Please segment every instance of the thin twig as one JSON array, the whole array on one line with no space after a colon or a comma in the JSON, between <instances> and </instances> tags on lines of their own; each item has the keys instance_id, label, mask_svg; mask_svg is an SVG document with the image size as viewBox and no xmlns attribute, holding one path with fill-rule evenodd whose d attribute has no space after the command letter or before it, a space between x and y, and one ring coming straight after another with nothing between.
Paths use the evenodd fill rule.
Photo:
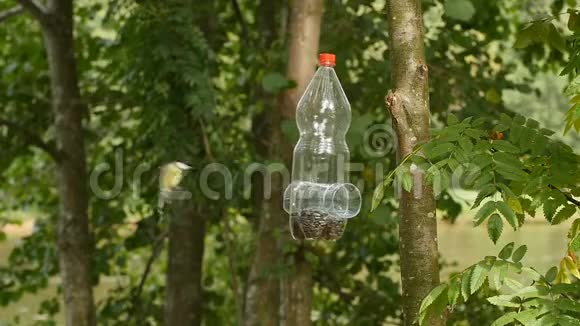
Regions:
<instances>
[{"instance_id":1,"label":"thin twig","mask_svg":"<svg viewBox=\"0 0 580 326\"><path fill-rule=\"evenodd\" d=\"M580 207L580 202L571 195L550 184L549 187L551 189L555 190L559 192L571 203L577 206L578 207Z\"/></svg>"},{"instance_id":2,"label":"thin twig","mask_svg":"<svg viewBox=\"0 0 580 326\"><path fill-rule=\"evenodd\" d=\"M215 159L211 150L211 148L207 135L206 131L205 126L202 119L200 117L199 121L199 125L200 124L203 141L204 147L204 151L205 149L207 159L213 162Z\"/></svg>"},{"instance_id":3,"label":"thin twig","mask_svg":"<svg viewBox=\"0 0 580 326\"><path fill-rule=\"evenodd\" d=\"M4 22L3 21L8 19L21 13L24 12L24 8L21 6L16 6L14 7L0 12L0 22Z\"/></svg>"},{"instance_id":4,"label":"thin twig","mask_svg":"<svg viewBox=\"0 0 580 326\"><path fill-rule=\"evenodd\" d=\"M143 273L138 286L133 296L133 310L140 304L140 296L142 292L145 283L151 270L153 264L160 254L163 247L164 241L167 236L168 232L164 232L154 241L152 253L147 262Z\"/></svg>"},{"instance_id":5,"label":"thin twig","mask_svg":"<svg viewBox=\"0 0 580 326\"><path fill-rule=\"evenodd\" d=\"M232 5L236 16L240 23L242 30L242 41L248 42L249 40L248 36L248 31L241 9L237 0L232 0Z\"/></svg>"},{"instance_id":6,"label":"thin twig","mask_svg":"<svg viewBox=\"0 0 580 326\"><path fill-rule=\"evenodd\" d=\"M27 144L38 148L45 151L47 153L57 162L62 159L62 153L59 152L55 144L46 142L39 136L15 122L0 118L0 125L3 125L18 133L20 133L24 138Z\"/></svg>"}]
</instances>

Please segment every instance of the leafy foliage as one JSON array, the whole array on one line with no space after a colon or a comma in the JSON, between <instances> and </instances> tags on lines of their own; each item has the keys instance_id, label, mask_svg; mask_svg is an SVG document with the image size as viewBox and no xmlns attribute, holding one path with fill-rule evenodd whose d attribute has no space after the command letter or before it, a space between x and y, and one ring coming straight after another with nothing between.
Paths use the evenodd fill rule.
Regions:
<instances>
[{"instance_id":1,"label":"leafy foliage","mask_svg":"<svg viewBox=\"0 0 580 326\"><path fill-rule=\"evenodd\" d=\"M538 208L542 207L546 219L552 224L559 224L577 214L579 203L574 197L579 193L580 157L568 146L558 141L551 140L552 131L542 128L537 121L518 115L512 116L501 114L497 120L467 118L461 121L453 116L448 116L448 127L434 131L433 140L418 146L412 154L404 158L401 162L374 191L373 207L378 206L393 176L402 180L402 190L411 191L415 184L405 185L405 179L413 180L413 170L424 171L426 183L432 185L436 196L453 184L479 191L472 208L477 210L474 216L474 225L478 226L486 222L489 237L495 244L500 238L505 221L515 230L524 224L526 215L534 217ZM512 323L528 325L573 325L579 323L579 306L573 297L580 293L579 282L572 282L570 275L576 278L580 275L576 253L578 245L578 219L572 225L569 235L569 249L566 256L561 260L559 268L554 267L544 276L532 268L523 266L521 262L527 251L527 246L521 246L514 250L514 243L506 244L497 257L490 256L451 278L449 282L435 287L422 303L420 324L430 316L442 316L447 308L452 311L458 303L465 302L486 284L501 294L488 297L487 302L508 310L491 325L506 325ZM512 276L531 277L532 283L526 285Z\"/></svg>"},{"instance_id":2,"label":"leafy foliage","mask_svg":"<svg viewBox=\"0 0 580 326\"><path fill-rule=\"evenodd\" d=\"M514 251L514 242L506 245L497 256L490 256L461 272L452 276L448 283L442 284L432 290L422 303L420 324L422 325L423 318L429 314L442 315L446 309L452 310L459 304L468 300L483 287L488 287L500 293L500 294L487 297L487 301L491 304L505 309L505 314L495 320L492 325L520 324L525 325L575 325L580 323L580 306L577 301L580 290L580 281L570 284L557 279L555 283L556 274L561 275L567 270L571 273L576 273L578 266L578 262L570 256L565 257L566 267L558 269L554 266L544 275L532 268L524 266L521 261L527 250L526 246L520 246Z\"/></svg>"},{"instance_id":3,"label":"leafy foliage","mask_svg":"<svg viewBox=\"0 0 580 326\"><path fill-rule=\"evenodd\" d=\"M425 172L427 184L432 185L436 196L453 185L479 191L473 207L479 209L474 216L474 225L478 226L487 221L488 231L491 239L496 243L502 233L504 220L516 231L525 221L525 216L534 217L537 209L542 207L546 219L553 224L560 224L577 213L578 202L572 197L580 191L580 156L574 153L570 147L549 137L554 132L540 127L537 121L518 115L511 117L503 113L498 120L477 119L467 118L460 122L455 118L450 118L448 127L434 131L434 137L430 142L418 146L413 154L405 158L401 163L374 192L374 208L382 199L383 188L389 184L392 175L402 178L404 190L409 191L412 185L405 186L404 178L411 180L411 165Z\"/></svg>"}]
</instances>

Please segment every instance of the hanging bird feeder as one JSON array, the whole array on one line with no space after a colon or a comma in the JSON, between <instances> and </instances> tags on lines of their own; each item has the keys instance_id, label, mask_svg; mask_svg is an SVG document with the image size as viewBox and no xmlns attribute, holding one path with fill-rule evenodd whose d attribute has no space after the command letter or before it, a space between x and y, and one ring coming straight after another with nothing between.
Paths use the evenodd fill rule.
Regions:
<instances>
[{"instance_id":1,"label":"hanging bird feeder","mask_svg":"<svg viewBox=\"0 0 580 326\"><path fill-rule=\"evenodd\" d=\"M322 53L319 58L319 67L300 100L296 112L296 121L300 134L300 138L294 149L292 176L292 182L284 192L284 209L290 216L290 229L294 239L322 240L337 240L342 236L348 220L359 213L361 206L361 194L357 187L349 182L348 164L351 156L345 139L351 120L351 112L350 105L334 70L335 62L335 54Z\"/></svg>"}]
</instances>

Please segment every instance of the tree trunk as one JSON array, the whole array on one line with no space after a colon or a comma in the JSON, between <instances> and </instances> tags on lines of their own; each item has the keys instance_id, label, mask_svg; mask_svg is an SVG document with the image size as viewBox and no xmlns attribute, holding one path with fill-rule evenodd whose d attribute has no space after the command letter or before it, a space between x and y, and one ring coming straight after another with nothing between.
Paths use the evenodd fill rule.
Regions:
<instances>
[{"instance_id":1,"label":"tree trunk","mask_svg":"<svg viewBox=\"0 0 580 326\"><path fill-rule=\"evenodd\" d=\"M283 318L281 322L285 325L310 325L310 314L312 299L312 270L304 255L305 249L303 244L299 244L290 260L288 276L281 279L278 270L281 265L281 242L290 242L287 215L282 209L282 199L284 188L283 180L277 174L272 176L272 198L262 202L256 252L250 272L246 293L244 318L246 325L279 325L281 312ZM322 0L309 1L298 0L292 2L289 53L287 77L298 84L295 88L284 93L281 97L281 109L268 112L266 117L269 121L267 130L256 137L269 139L264 153L271 159L284 161L290 167L292 147L285 141L281 132L281 123L284 118L294 120L296 106L299 99L315 71L318 48L322 10ZM273 16L272 7L262 2L262 20L274 24L266 18ZM274 30L269 29L269 37L273 38L276 34ZM284 232L282 238L276 236L280 231ZM284 293L279 293L282 287Z\"/></svg>"},{"instance_id":2,"label":"tree trunk","mask_svg":"<svg viewBox=\"0 0 580 326\"><path fill-rule=\"evenodd\" d=\"M249 275L245 298L244 317L244 324L248 326L278 326L278 313L280 304L279 300L280 292L278 267L280 266L278 236L284 218L277 204L281 204L281 200L265 200L261 209L260 223L257 238L255 253ZM280 192L275 189L273 184L273 197L277 196Z\"/></svg>"},{"instance_id":3,"label":"tree trunk","mask_svg":"<svg viewBox=\"0 0 580 326\"><path fill-rule=\"evenodd\" d=\"M296 107L300 98L314 74L316 67L323 7L323 0L298 0L292 2L290 21L290 29L289 60L287 68L287 78L296 82L296 87L285 92L282 97L282 119L287 120L294 120ZM289 326L309 326L312 301L312 289L313 285L312 274L312 269L309 262L305 258L306 247L304 243L300 243L291 260L294 266L282 283L283 324ZM292 147L284 141L284 160L287 166L291 166ZM288 241L294 241L288 237Z\"/></svg>"},{"instance_id":4,"label":"tree trunk","mask_svg":"<svg viewBox=\"0 0 580 326\"><path fill-rule=\"evenodd\" d=\"M202 288L201 284L205 229L205 220L200 213L192 204L190 200L184 201L176 200L170 204L169 238L168 267L167 274L165 306L164 310L165 316L165 325L186 326L196 326L201 325L202 315Z\"/></svg>"},{"instance_id":5,"label":"tree trunk","mask_svg":"<svg viewBox=\"0 0 580 326\"><path fill-rule=\"evenodd\" d=\"M280 255L279 239L277 235L281 231L284 220L284 213L281 208L281 198L277 198L282 191L276 174L272 179L272 199L264 199L264 181L253 177L252 184L254 205L258 221L255 249L245 290L243 318L245 326L279 326L280 290L280 279L278 270L281 262ZM254 137L258 153L263 157L276 158L276 145L280 143L279 120L279 115L274 109L263 113L253 121ZM261 38L257 42L259 47L266 47L273 43L276 38L278 29L276 19L279 2L267 0L261 0L258 8L257 21L261 30L265 31ZM257 95L263 97L266 105L272 105L272 99L263 94L260 86L255 91Z\"/></svg>"},{"instance_id":6,"label":"tree trunk","mask_svg":"<svg viewBox=\"0 0 580 326\"><path fill-rule=\"evenodd\" d=\"M410 154L416 144L428 141L430 137L429 126L428 69L425 61L420 0L389 0L388 5L389 37L390 43L389 48L391 60L393 88L385 98L398 139L398 158L401 159ZM421 301L439 282L436 217L435 216L435 202L431 186L426 185L423 171L416 171L413 176L413 188L410 192L402 191L400 203L400 247L401 273L403 293L402 297L404 325L413 325L417 320ZM427 320L427 325L444 325L443 321L438 319Z\"/></svg>"},{"instance_id":7,"label":"tree trunk","mask_svg":"<svg viewBox=\"0 0 580 326\"><path fill-rule=\"evenodd\" d=\"M64 294L66 324L78 326L95 325L96 321L92 290L90 257L91 253L88 213L88 201L89 197L86 178L86 161L82 120L86 108L81 99L78 83L74 50L72 0L53 0L49 5L49 11L42 26L50 71L52 94L52 105L55 119L54 126L59 157L56 163L57 167L60 215L58 221L58 243L60 267Z\"/></svg>"}]
</instances>

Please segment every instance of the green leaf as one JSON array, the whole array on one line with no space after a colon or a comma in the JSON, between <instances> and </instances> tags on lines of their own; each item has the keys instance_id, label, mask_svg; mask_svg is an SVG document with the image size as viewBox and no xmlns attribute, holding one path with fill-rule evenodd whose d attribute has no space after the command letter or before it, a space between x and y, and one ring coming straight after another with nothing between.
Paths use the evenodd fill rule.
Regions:
<instances>
[{"instance_id":1,"label":"green leaf","mask_svg":"<svg viewBox=\"0 0 580 326\"><path fill-rule=\"evenodd\" d=\"M455 145L452 143L447 142L445 143L440 143L434 146L433 148L429 149L425 149L425 154L431 159L433 159L445 154L449 153L455 149Z\"/></svg>"},{"instance_id":2,"label":"green leaf","mask_svg":"<svg viewBox=\"0 0 580 326\"><path fill-rule=\"evenodd\" d=\"M496 192L496 187L492 184L488 184L481 188L481 189L475 200L474 205L473 203L472 209L478 207L482 200L488 197Z\"/></svg>"},{"instance_id":3,"label":"green leaf","mask_svg":"<svg viewBox=\"0 0 580 326\"><path fill-rule=\"evenodd\" d=\"M511 168L521 170L524 166L523 164L515 155L502 152L497 152L493 154L493 159L495 163L499 165L499 164L511 167Z\"/></svg>"},{"instance_id":4,"label":"green leaf","mask_svg":"<svg viewBox=\"0 0 580 326\"><path fill-rule=\"evenodd\" d=\"M520 114L516 114L513 118L513 120L512 120L514 124L522 126L520 125L522 125L526 122L526 118Z\"/></svg>"},{"instance_id":5,"label":"green leaf","mask_svg":"<svg viewBox=\"0 0 580 326\"><path fill-rule=\"evenodd\" d=\"M503 222L501 217L497 213L492 215L489 219L487 223L487 226L488 234L490 238L494 243L495 244L501 235L503 228Z\"/></svg>"},{"instance_id":6,"label":"green leaf","mask_svg":"<svg viewBox=\"0 0 580 326\"><path fill-rule=\"evenodd\" d=\"M454 114L450 113L447 116L447 122L448 126L456 125L459 121L457 117Z\"/></svg>"},{"instance_id":7,"label":"green leaf","mask_svg":"<svg viewBox=\"0 0 580 326\"><path fill-rule=\"evenodd\" d=\"M282 132L286 139L289 143L296 143L299 138L299 131L296 124L294 120L283 120L281 124L281 128Z\"/></svg>"},{"instance_id":8,"label":"green leaf","mask_svg":"<svg viewBox=\"0 0 580 326\"><path fill-rule=\"evenodd\" d=\"M526 123L526 126L533 129L538 129L540 125L538 121L533 119L529 118Z\"/></svg>"},{"instance_id":9,"label":"green leaf","mask_svg":"<svg viewBox=\"0 0 580 326\"><path fill-rule=\"evenodd\" d=\"M514 318L525 326L535 324L536 320L539 315L543 313L543 310L539 309L527 309L529 310L524 310L517 313L518 314Z\"/></svg>"},{"instance_id":10,"label":"green leaf","mask_svg":"<svg viewBox=\"0 0 580 326\"><path fill-rule=\"evenodd\" d=\"M278 72L272 72L265 75L262 80L262 85L263 89L270 93L274 93L279 92L285 89L293 87L294 83L289 80L282 74Z\"/></svg>"},{"instance_id":11,"label":"green leaf","mask_svg":"<svg viewBox=\"0 0 580 326\"><path fill-rule=\"evenodd\" d=\"M527 127L523 127L521 137L519 144L522 152L525 152L533 146L533 144L531 140L535 138L538 132L535 130L531 128Z\"/></svg>"},{"instance_id":12,"label":"green leaf","mask_svg":"<svg viewBox=\"0 0 580 326\"><path fill-rule=\"evenodd\" d=\"M475 215L474 218L474 222L475 226L477 226L484 222L486 218L490 215L497 209L496 202L492 201L488 201L481 207Z\"/></svg>"},{"instance_id":13,"label":"green leaf","mask_svg":"<svg viewBox=\"0 0 580 326\"><path fill-rule=\"evenodd\" d=\"M467 0L445 0L444 6L445 14L448 17L463 21L468 21L472 18L475 13L475 9L471 1Z\"/></svg>"},{"instance_id":14,"label":"green leaf","mask_svg":"<svg viewBox=\"0 0 580 326\"><path fill-rule=\"evenodd\" d=\"M567 26L571 31L576 32L580 32L580 15L579 13L575 11L569 10L569 18Z\"/></svg>"},{"instance_id":15,"label":"green leaf","mask_svg":"<svg viewBox=\"0 0 580 326\"><path fill-rule=\"evenodd\" d=\"M527 194L534 194L538 189L541 186L543 178L540 176L529 179L524 188L522 189L522 193Z\"/></svg>"},{"instance_id":16,"label":"green leaf","mask_svg":"<svg viewBox=\"0 0 580 326\"><path fill-rule=\"evenodd\" d=\"M505 113L500 113L500 120L501 124L508 126L512 124L512 118L508 115Z\"/></svg>"},{"instance_id":17,"label":"green leaf","mask_svg":"<svg viewBox=\"0 0 580 326\"><path fill-rule=\"evenodd\" d=\"M517 124L516 125L515 121L511 128L509 136L510 141L513 143L518 143L522 134L524 128L521 125Z\"/></svg>"},{"instance_id":18,"label":"green leaf","mask_svg":"<svg viewBox=\"0 0 580 326\"><path fill-rule=\"evenodd\" d=\"M460 146L463 150L467 152L471 152L473 148L473 144L471 140L468 138L463 138L458 141L458 142Z\"/></svg>"},{"instance_id":19,"label":"green leaf","mask_svg":"<svg viewBox=\"0 0 580 326\"><path fill-rule=\"evenodd\" d=\"M457 276L450 284L447 293L448 297L448 301L452 308L457 304L458 300L461 290L461 281Z\"/></svg>"},{"instance_id":20,"label":"green leaf","mask_svg":"<svg viewBox=\"0 0 580 326\"><path fill-rule=\"evenodd\" d=\"M383 181L376 186L376 187L373 193L371 209L371 211L374 211L380 204L384 196L384 191L385 187Z\"/></svg>"},{"instance_id":21,"label":"green leaf","mask_svg":"<svg viewBox=\"0 0 580 326\"><path fill-rule=\"evenodd\" d=\"M549 24L549 30L547 38L547 43L554 48L563 53L566 53L567 51L566 41L565 40L557 29L554 24Z\"/></svg>"},{"instance_id":22,"label":"green leaf","mask_svg":"<svg viewBox=\"0 0 580 326\"><path fill-rule=\"evenodd\" d=\"M426 310L443 292L447 287L447 286L444 282L436 287L432 290L430 292L423 300L421 304L420 310L421 312Z\"/></svg>"},{"instance_id":23,"label":"green leaf","mask_svg":"<svg viewBox=\"0 0 580 326\"><path fill-rule=\"evenodd\" d=\"M519 153L520 149L516 146L505 140L495 140L493 141L492 142L492 147L497 150L512 153Z\"/></svg>"},{"instance_id":24,"label":"green leaf","mask_svg":"<svg viewBox=\"0 0 580 326\"><path fill-rule=\"evenodd\" d=\"M522 170L518 170L513 168L512 167L499 164L496 165L496 170L498 174L509 180L521 182L525 181L528 175L524 172Z\"/></svg>"},{"instance_id":25,"label":"green leaf","mask_svg":"<svg viewBox=\"0 0 580 326\"><path fill-rule=\"evenodd\" d=\"M486 133L481 130L477 129L467 128L464 132L466 135L476 140L478 140L482 137L486 137Z\"/></svg>"},{"instance_id":26,"label":"green leaf","mask_svg":"<svg viewBox=\"0 0 580 326\"><path fill-rule=\"evenodd\" d=\"M494 264L490 273L489 277L490 285L492 285L495 289L499 291L503 285L503 281L507 274L508 270L508 265L505 261L497 260Z\"/></svg>"},{"instance_id":27,"label":"green leaf","mask_svg":"<svg viewBox=\"0 0 580 326\"><path fill-rule=\"evenodd\" d=\"M506 244L501 250L498 255L499 258L506 260L510 258L512 254L514 247L515 243L513 242L509 242L511 243Z\"/></svg>"},{"instance_id":28,"label":"green leaf","mask_svg":"<svg viewBox=\"0 0 580 326\"><path fill-rule=\"evenodd\" d=\"M473 267L471 267L462 274L461 283L461 291L464 301L467 301L471 293L470 290L470 286L471 274L473 270Z\"/></svg>"},{"instance_id":29,"label":"green leaf","mask_svg":"<svg viewBox=\"0 0 580 326\"><path fill-rule=\"evenodd\" d=\"M450 184L450 180L449 175L444 169L442 172L437 175L436 176L433 180L433 192L435 197L438 197L444 190L448 188Z\"/></svg>"},{"instance_id":30,"label":"green leaf","mask_svg":"<svg viewBox=\"0 0 580 326\"><path fill-rule=\"evenodd\" d=\"M580 302L579 302L564 298L560 298L556 300L556 304L558 307L560 309L573 312L580 313Z\"/></svg>"},{"instance_id":31,"label":"green leaf","mask_svg":"<svg viewBox=\"0 0 580 326\"><path fill-rule=\"evenodd\" d=\"M515 300L515 296L511 295L497 295L499 296L495 296L487 298L487 301L496 306L507 307L512 307L517 308L521 305Z\"/></svg>"},{"instance_id":32,"label":"green leaf","mask_svg":"<svg viewBox=\"0 0 580 326\"><path fill-rule=\"evenodd\" d=\"M514 43L514 48L519 49L527 47L535 43L543 42L547 40L549 32L549 28L548 24L544 21L538 21L540 22L535 22L529 25L525 28L520 31L517 35L515 45Z\"/></svg>"},{"instance_id":33,"label":"green leaf","mask_svg":"<svg viewBox=\"0 0 580 326\"><path fill-rule=\"evenodd\" d=\"M408 192L412 190L413 184L413 175L410 173L412 172L406 172L402 174L402 181L401 179L403 189Z\"/></svg>"},{"instance_id":34,"label":"green leaf","mask_svg":"<svg viewBox=\"0 0 580 326\"><path fill-rule=\"evenodd\" d=\"M541 134L537 134L533 139L531 148L533 156L534 155L541 155L546 149L549 139L545 136Z\"/></svg>"},{"instance_id":35,"label":"green leaf","mask_svg":"<svg viewBox=\"0 0 580 326\"><path fill-rule=\"evenodd\" d=\"M517 263L518 262L520 262L525 255L527 251L527 246L525 245L523 245L516 249L512 256L512 260Z\"/></svg>"},{"instance_id":36,"label":"green leaf","mask_svg":"<svg viewBox=\"0 0 580 326\"><path fill-rule=\"evenodd\" d=\"M479 290L485 281L491 268L490 264L485 262L481 262L476 264L471 274L470 283L470 293L472 294Z\"/></svg>"},{"instance_id":37,"label":"green leaf","mask_svg":"<svg viewBox=\"0 0 580 326\"><path fill-rule=\"evenodd\" d=\"M574 293L580 293L580 282L574 282L576 283L568 284L556 284L552 286L551 291L551 292L555 294Z\"/></svg>"},{"instance_id":38,"label":"green leaf","mask_svg":"<svg viewBox=\"0 0 580 326\"><path fill-rule=\"evenodd\" d=\"M509 129L509 125L507 125L500 123L493 127L492 131L497 132L503 132Z\"/></svg>"},{"instance_id":39,"label":"green leaf","mask_svg":"<svg viewBox=\"0 0 580 326\"><path fill-rule=\"evenodd\" d=\"M523 214L524 212L524 211L520 202L517 197L509 197L507 201L508 206L517 214Z\"/></svg>"},{"instance_id":40,"label":"green leaf","mask_svg":"<svg viewBox=\"0 0 580 326\"><path fill-rule=\"evenodd\" d=\"M556 266L553 266L547 271L545 277L544 277L546 281L550 283L554 281L556 277L558 270Z\"/></svg>"},{"instance_id":41,"label":"green leaf","mask_svg":"<svg viewBox=\"0 0 580 326\"><path fill-rule=\"evenodd\" d=\"M508 312L510 313L505 314L499 318L494 321L491 325L492 326L504 326L515 321L515 316L518 314L515 312Z\"/></svg>"},{"instance_id":42,"label":"green leaf","mask_svg":"<svg viewBox=\"0 0 580 326\"><path fill-rule=\"evenodd\" d=\"M507 222L511 225L514 230L516 230L518 226L518 224L516 216L514 212L508 205L508 204L502 201L498 201L496 204L497 210L503 215Z\"/></svg>"},{"instance_id":43,"label":"green leaf","mask_svg":"<svg viewBox=\"0 0 580 326\"><path fill-rule=\"evenodd\" d=\"M580 234L578 234L571 240L569 245L569 249L575 252L580 251Z\"/></svg>"},{"instance_id":44,"label":"green leaf","mask_svg":"<svg viewBox=\"0 0 580 326\"><path fill-rule=\"evenodd\" d=\"M572 204L566 204L565 206L558 211L554 217L551 222L552 225L556 225L561 223L565 221L571 217L576 213L576 206Z\"/></svg>"},{"instance_id":45,"label":"green leaf","mask_svg":"<svg viewBox=\"0 0 580 326\"><path fill-rule=\"evenodd\" d=\"M419 325L424 325L424 320L432 320L439 319L445 313L447 306L447 295L445 289L430 306L420 313L419 320Z\"/></svg>"},{"instance_id":46,"label":"green leaf","mask_svg":"<svg viewBox=\"0 0 580 326\"><path fill-rule=\"evenodd\" d=\"M555 199L549 199L544 201L543 208L544 217L549 221L551 222L553 218L556 213L558 207L561 205L559 201Z\"/></svg>"}]
</instances>

